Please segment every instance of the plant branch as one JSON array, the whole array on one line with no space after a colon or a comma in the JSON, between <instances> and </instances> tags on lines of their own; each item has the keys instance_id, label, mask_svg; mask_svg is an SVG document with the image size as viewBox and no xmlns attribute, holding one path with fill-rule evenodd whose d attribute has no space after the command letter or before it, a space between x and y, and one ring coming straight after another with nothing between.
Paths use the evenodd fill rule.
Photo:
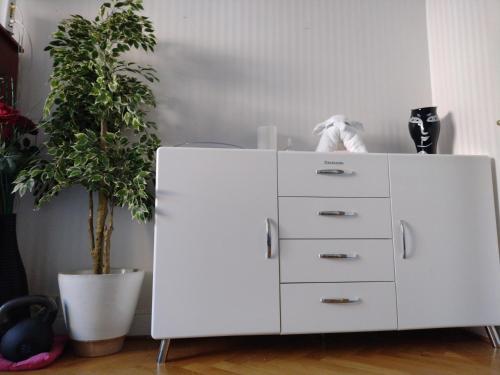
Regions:
<instances>
[{"instance_id":1,"label":"plant branch","mask_svg":"<svg viewBox=\"0 0 500 375\"><path fill-rule=\"evenodd\" d=\"M88 193L89 202L88 221L88 228L91 245L91 254L95 246L94 225L94 207L93 192L90 190ZM94 270L97 269L97 264L94 264L93 267Z\"/></svg>"},{"instance_id":2,"label":"plant branch","mask_svg":"<svg viewBox=\"0 0 500 375\"><path fill-rule=\"evenodd\" d=\"M110 256L111 236L113 229L113 205L111 201L109 203L108 224L105 231L104 236L103 250L102 273L106 274L110 272Z\"/></svg>"},{"instance_id":3,"label":"plant branch","mask_svg":"<svg viewBox=\"0 0 500 375\"><path fill-rule=\"evenodd\" d=\"M103 192L99 192L98 196L99 196L98 206L97 213L97 221L95 231L95 245L91 254L93 259L93 263L97 266L94 270L95 273L102 273L102 253L104 237L104 233L106 218L108 214L108 200L106 196Z\"/></svg>"}]
</instances>

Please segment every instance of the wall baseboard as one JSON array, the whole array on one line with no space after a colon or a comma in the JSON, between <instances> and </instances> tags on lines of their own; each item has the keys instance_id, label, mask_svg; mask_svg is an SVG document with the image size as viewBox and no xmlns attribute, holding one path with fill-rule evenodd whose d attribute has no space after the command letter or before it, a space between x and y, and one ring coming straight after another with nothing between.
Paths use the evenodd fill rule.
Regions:
<instances>
[{"instance_id":1,"label":"wall baseboard","mask_svg":"<svg viewBox=\"0 0 500 375\"><path fill-rule=\"evenodd\" d=\"M131 336L151 336L151 313L136 313L133 320L131 328L128 335Z\"/></svg>"}]
</instances>

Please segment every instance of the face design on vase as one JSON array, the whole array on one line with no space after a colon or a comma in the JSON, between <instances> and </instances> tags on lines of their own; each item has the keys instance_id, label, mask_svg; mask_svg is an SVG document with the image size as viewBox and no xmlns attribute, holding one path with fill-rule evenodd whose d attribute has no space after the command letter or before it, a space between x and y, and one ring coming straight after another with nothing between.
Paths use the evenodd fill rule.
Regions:
<instances>
[{"instance_id":1,"label":"face design on vase","mask_svg":"<svg viewBox=\"0 0 500 375\"><path fill-rule=\"evenodd\" d=\"M429 130L429 127L434 123L440 121L437 115L432 113L428 113L423 115L419 114L415 116L411 116L409 122L415 124L419 127L419 131L418 138L415 142L419 153L428 153L424 150L434 144L430 141L431 137Z\"/></svg>"}]
</instances>

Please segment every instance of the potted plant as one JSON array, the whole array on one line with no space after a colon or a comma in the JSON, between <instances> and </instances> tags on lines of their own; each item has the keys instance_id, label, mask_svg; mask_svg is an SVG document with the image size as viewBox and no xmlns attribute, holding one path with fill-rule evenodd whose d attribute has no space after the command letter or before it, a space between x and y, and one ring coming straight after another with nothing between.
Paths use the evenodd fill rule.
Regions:
<instances>
[{"instance_id":1,"label":"potted plant","mask_svg":"<svg viewBox=\"0 0 500 375\"><path fill-rule=\"evenodd\" d=\"M32 144L31 136L36 135L36 129L33 122L19 113L14 107L13 88L12 81L7 78L0 78L0 93L12 93L10 97L6 94L0 97L0 305L14 298L28 294L28 289L25 269L18 248L16 232L16 217L14 208L15 196L12 192L14 187L14 181L23 167L38 153L38 148Z\"/></svg>"},{"instance_id":2,"label":"potted plant","mask_svg":"<svg viewBox=\"0 0 500 375\"><path fill-rule=\"evenodd\" d=\"M89 249L93 266L92 270L59 274L59 286L66 323L77 354L85 356L93 356L109 354L120 350L133 318L144 274L140 271L127 269L114 269L110 267L111 241L114 207L127 207L134 219L144 222L152 217L154 199L150 191L155 153L161 142L151 131L155 124L146 120L146 110L155 105L154 95L145 81L153 82L157 79L153 68L125 60L123 53L133 49L153 52L156 42L151 21L139 13L143 10L142 0L113 1L102 3L96 17L90 20L76 14L62 21L47 48L53 60L53 72L50 78L50 92L46 101L41 126L48 138L46 142L47 157L38 159L22 172L16 181L15 191L22 193L34 189L36 208L40 206L69 186L82 185L88 193L88 219Z\"/></svg>"}]
</instances>

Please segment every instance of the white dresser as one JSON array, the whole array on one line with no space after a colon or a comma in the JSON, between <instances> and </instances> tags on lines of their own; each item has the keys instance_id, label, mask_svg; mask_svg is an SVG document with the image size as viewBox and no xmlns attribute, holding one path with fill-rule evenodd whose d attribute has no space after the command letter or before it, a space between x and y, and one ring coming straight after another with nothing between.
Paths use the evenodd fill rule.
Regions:
<instances>
[{"instance_id":1,"label":"white dresser","mask_svg":"<svg viewBox=\"0 0 500 375\"><path fill-rule=\"evenodd\" d=\"M163 340L159 360L163 360L171 338L257 334L291 334L478 326L489 326L489 333L494 336L496 332L491 326L500 324L500 267L490 158L469 156L328 153L182 148L160 148L158 152L157 175L152 337Z\"/></svg>"}]
</instances>

